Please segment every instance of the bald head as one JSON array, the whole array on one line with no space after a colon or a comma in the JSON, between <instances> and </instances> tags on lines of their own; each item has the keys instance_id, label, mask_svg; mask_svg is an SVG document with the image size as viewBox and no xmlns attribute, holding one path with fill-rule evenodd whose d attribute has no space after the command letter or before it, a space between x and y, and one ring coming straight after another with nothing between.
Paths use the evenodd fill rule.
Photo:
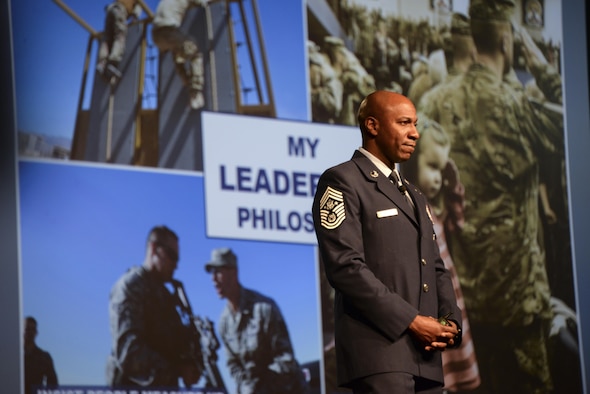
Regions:
<instances>
[{"instance_id":1,"label":"bald head","mask_svg":"<svg viewBox=\"0 0 590 394\"><path fill-rule=\"evenodd\" d=\"M398 93L380 90L370 94L360 104L357 117L362 135L363 147L389 166L392 167L394 163L407 160L413 151L419 135L416 129L417 118L415 106L408 98Z\"/></svg>"},{"instance_id":2,"label":"bald head","mask_svg":"<svg viewBox=\"0 0 590 394\"><path fill-rule=\"evenodd\" d=\"M357 115L357 120L361 129L364 133L364 124L366 119L371 116L375 117L384 112L389 107L396 106L400 104L407 103L413 106L413 103L405 96L395 92L382 90L378 90L368 95L360 104Z\"/></svg>"}]
</instances>

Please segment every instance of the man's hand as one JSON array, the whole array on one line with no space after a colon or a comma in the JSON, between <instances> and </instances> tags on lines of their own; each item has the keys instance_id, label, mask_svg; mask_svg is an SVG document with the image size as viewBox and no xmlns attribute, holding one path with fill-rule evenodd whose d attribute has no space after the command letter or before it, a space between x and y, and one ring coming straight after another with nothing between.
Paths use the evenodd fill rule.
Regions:
<instances>
[{"instance_id":1,"label":"man's hand","mask_svg":"<svg viewBox=\"0 0 590 394\"><path fill-rule=\"evenodd\" d=\"M454 339L458 332L456 324L452 321L449 321L450 325L442 325L436 318L418 315L412 322L409 327L412 334L423 347L426 351L443 350L448 346L452 346L454 343Z\"/></svg>"}]
</instances>

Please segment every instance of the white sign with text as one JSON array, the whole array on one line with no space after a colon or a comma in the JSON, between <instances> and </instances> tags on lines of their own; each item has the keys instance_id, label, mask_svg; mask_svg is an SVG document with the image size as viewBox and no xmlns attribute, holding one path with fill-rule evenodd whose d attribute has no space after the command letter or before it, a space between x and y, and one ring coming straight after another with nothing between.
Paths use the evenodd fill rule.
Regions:
<instances>
[{"instance_id":1,"label":"white sign with text","mask_svg":"<svg viewBox=\"0 0 590 394\"><path fill-rule=\"evenodd\" d=\"M208 112L203 112L202 117L203 149L207 236L214 237L310 244L316 244L311 208L318 180L324 170L351 158L353 153L361 144L361 135L357 127L329 125Z\"/></svg>"}]
</instances>

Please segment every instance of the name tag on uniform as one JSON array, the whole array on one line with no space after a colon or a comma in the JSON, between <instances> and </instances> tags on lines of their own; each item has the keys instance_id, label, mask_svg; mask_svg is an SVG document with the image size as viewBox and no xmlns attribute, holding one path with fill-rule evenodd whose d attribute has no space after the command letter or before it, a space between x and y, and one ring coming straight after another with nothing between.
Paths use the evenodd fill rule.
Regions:
<instances>
[{"instance_id":1,"label":"name tag on uniform","mask_svg":"<svg viewBox=\"0 0 590 394\"><path fill-rule=\"evenodd\" d=\"M395 208L390 208L392 209L388 209L379 211L376 212L377 218L382 218L387 217L394 216L398 215L398 210Z\"/></svg>"}]
</instances>

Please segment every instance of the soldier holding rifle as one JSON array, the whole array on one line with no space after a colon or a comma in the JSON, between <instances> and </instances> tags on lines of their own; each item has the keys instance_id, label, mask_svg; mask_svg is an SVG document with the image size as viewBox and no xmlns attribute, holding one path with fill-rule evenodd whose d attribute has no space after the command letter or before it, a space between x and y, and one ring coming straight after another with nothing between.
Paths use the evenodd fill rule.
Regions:
<instances>
[{"instance_id":1,"label":"soldier holding rifle","mask_svg":"<svg viewBox=\"0 0 590 394\"><path fill-rule=\"evenodd\" d=\"M107 365L107 383L115 387L178 387L180 377L187 388L198 382L203 370L200 342L191 329L191 321L180 314L178 298L165 286L172 281L179 257L178 236L166 226L158 226L151 229L147 239L145 260L142 265L130 268L113 286L110 296L109 310L112 339L112 349Z\"/></svg>"}]
</instances>

